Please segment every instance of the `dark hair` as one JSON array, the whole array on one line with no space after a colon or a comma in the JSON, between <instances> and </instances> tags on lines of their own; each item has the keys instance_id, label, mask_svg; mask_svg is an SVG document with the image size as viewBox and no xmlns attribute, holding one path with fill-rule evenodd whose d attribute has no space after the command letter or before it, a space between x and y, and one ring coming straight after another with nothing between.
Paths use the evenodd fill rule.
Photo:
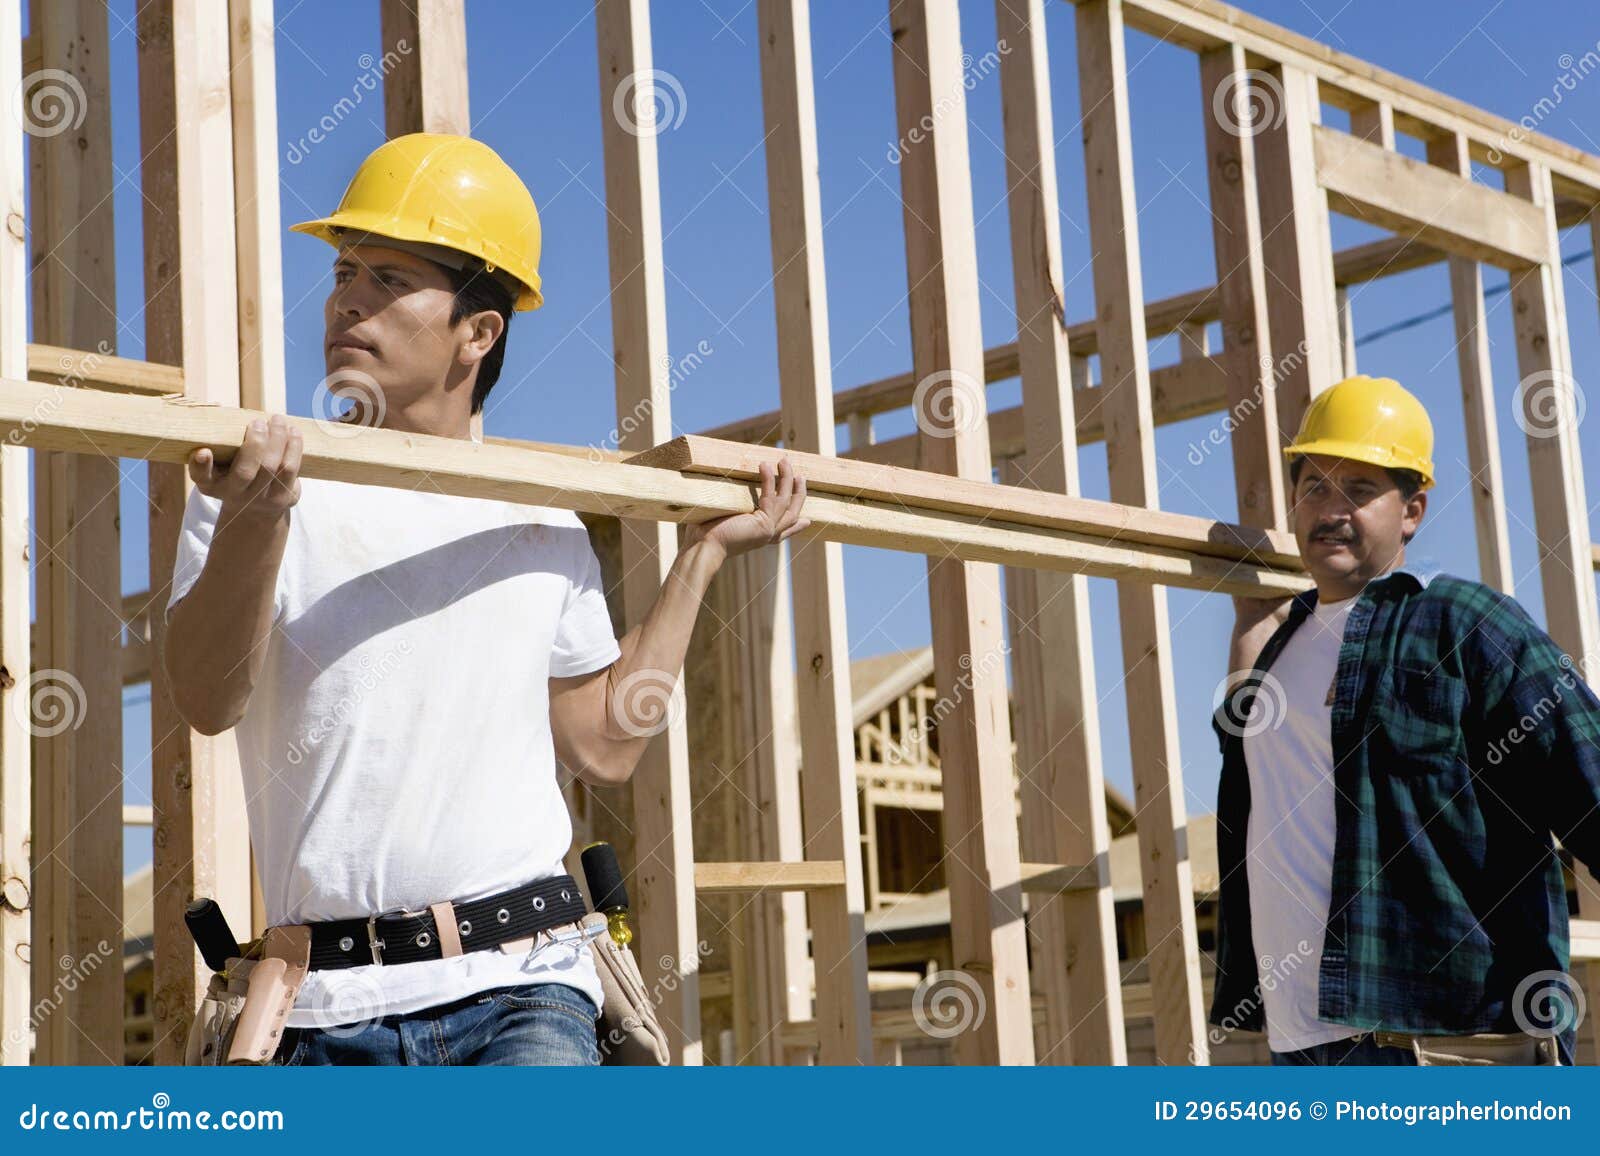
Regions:
<instances>
[{"instance_id":1,"label":"dark hair","mask_svg":"<svg viewBox=\"0 0 1600 1156\"><path fill-rule=\"evenodd\" d=\"M481 411L488 395L501 373L514 302L513 293L500 278L487 272L481 262L471 261L459 271L442 265L450 279L454 296L450 324L454 326L470 315L490 310L501 315L504 325L501 335L479 363L472 395L470 413L475 415Z\"/></svg>"},{"instance_id":2,"label":"dark hair","mask_svg":"<svg viewBox=\"0 0 1600 1156\"><path fill-rule=\"evenodd\" d=\"M1418 472L1400 468L1386 468L1386 472L1397 488L1403 501L1408 501L1423 488L1423 478ZM1299 475L1305 461L1304 455L1296 455L1290 459L1290 475L1291 488L1297 486Z\"/></svg>"}]
</instances>

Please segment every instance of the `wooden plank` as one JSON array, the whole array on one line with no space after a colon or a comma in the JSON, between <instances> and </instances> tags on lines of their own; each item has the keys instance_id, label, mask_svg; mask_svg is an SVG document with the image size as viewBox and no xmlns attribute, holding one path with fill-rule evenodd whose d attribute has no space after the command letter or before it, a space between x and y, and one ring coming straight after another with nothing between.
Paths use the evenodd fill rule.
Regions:
<instances>
[{"instance_id":1,"label":"wooden plank","mask_svg":"<svg viewBox=\"0 0 1600 1156\"><path fill-rule=\"evenodd\" d=\"M597 0L596 10L617 413L638 415L619 440L622 450L641 451L670 437L670 391L657 147L654 134L630 131L612 111L613 94L631 78L650 75L653 69L648 0ZM641 951L646 983L663 991L660 1012L675 1058L689 1066L702 1060L697 967L690 964L697 952L687 737L681 716L649 745L633 777ZM626 626L642 621L657 597L678 549L675 529L663 523L626 521L621 526Z\"/></svg>"},{"instance_id":2,"label":"wooden plank","mask_svg":"<svg viewBox=\"0 0 1600 1156\"><path fill-rule=\"evenodd\" d=\"M1552 262L1512 274L1510 291L1520 379L1514 410L1526 435L1547 632L1571 657L1585 680L1593 685L1600 676L1600 624L1597 613L1588 505L1579 441L1578 385L1573 373L1553 191L1548 169L1531 165L1507 171L1507 190L1541 212ZM1600 919L1600 891L1594 871L1578 888L1580 919ZM1591 963L1576 973L1590 1007L1600 1006L1600 964ZM1582 1031L1600 1049L1600 1017L1591 1017Z\"/></svg>"},{"instance_id":3,"label":"wooden plank","mask_svg":"<svg viewBox=\"0 0 1600 1156\"><path fill-rule=\"evenodd\" d=\"M1523 201L1320 124L1312 129L1317 178L1327 193L1330 209L1418 238L1446 252L1513 270L1549 260L1551 251L1541 226L1542 217Z\"/></svg>"},{"instance_id":4,"label":"wooden plank","mask_svg":"<svg viewBox=\"0 0 1600 1156\"><path fill-rule=\"evenodd\" d=\"M1007 485L943 476L925 471L818 455L797 458L783 450L685 435L627 459L634 464L753 482L758 479L760 464L777 462L786 456L805 465L808 494L835 494L977 516L988 516L1009 522L1105 536L1127 544L1145 544L1297 570L1301 565L1295 540L1286 530L1244 527L1200 517L1144 509L1075 496L1033 485ZM1029 469L1030 477L1047 466Z\"/></svg>"},{"instance_id":5,"label":"wooden plank","mask_svg":"<svg viewBox=\"0 0 1600 1156\"><path fill-rule=\"evenodd\" d=\"M230 60L235 200L237 291L241 404L270 412L286 412L283 287L282 282L274 31L273 0L229 0Z\"/></svg>"},{"instance_id":6,"label":"wooden plank","mask_svg":"<svg viewBox=\"0 0 1600 1156\"><path fill-rule=\"evenodd\" d=\"M803 764L801 783L806 856L843 862L843 887L809 897L822 1064L872 1063L864 922L865 892L860 853L842 552L838 542L798 542L789 550L794 596L795 649L801 657L794 676ZM768 195L782 423L786 447L833 461L835 437L808 0L763 0L758 4Z\"/></svg>"},{"instance_id":7,"label":"wooden plank","mask_svg":"<svg viewBox=\"0 0 1600 1156\"><path fill-rule=\"evenodd\" d=\"M702 894L771 891L817 891L844 888L846 872L845 864L841 861L806 860L795 862L743 862L699 863L695 864L695 889Z\"/></svg>"},{"instance_id":8,"label":"wooden plank","mask_svg":"<svg viewBox=\"0 0 1600 1156\"><path fill-rule=\"evenodd\" d=\"M39 759L34 779L32 964L35 991L60 993L60 1003L38 1023L34 1062L54 1064L121 1064L124 1056L122 975L114 965L122 938L122 721L117 608L121 595L118 462L103 456L35 455L36 603L42 643L24 692L32 705L59 695L60 720L34 728ZM31 125L38 183L33 188L34 330L45 341L109 352L117 342L112 195L115 182L111 140L108 12L93 0L69 0L31 10L43 68L71 76L71 82L41 80L57 99L57 116ZM75 986L64 987L64 977L79 970L85 973Z\"/></svg>"},{"instance_id":9,"label":"wooden plank","mask_svg":"<svg viewBox=\"0 0 1600 1156\"><path fill-rule=\"evenodd\" d=\"M1095 292L1111 492L1116 501L1155 508L1157 504L1156 464L1128 108L1127 71L1121 0L1092 0L1077 7L1079 74ZM1171 637L1164 589L1121 583L1118 594L1130 729L1130 752L1140 819L1138 829L1144 881L1144 919L1152 945L1150 957L1159 1002L1155 1022L1158 1059L1164 1063L1207 1063L1208 1043L1204 1028L1190 864L1180 835L1187 824L1177 732Z\"/></svg>"},{"instance_id":10,"label":"wooden plank","mask_svg":"<svg viewBox=\"0 0 1600 1156\"><path fill-rule=\"evenodd\" d=\"M32 874L30 858L32 823L32 751L26 699L32 681L28 454L23 448L0 443L0 667L7 677L0 679L0 1066L30 1063ZM29 257L26 240L25 182L27 178L23 125L14 118L0 124L0 193L4 198L5 229L0 234L0 376L25 376L27 363L27 306ZM17 92L23 81L20 4L0 4L0 91Z\"/></svg>"},{"instance_id":11,"label":"wooden plank","mask_svg":"<svg viewBox=\"0 0 1600 1156\"><path fill-rule=\"evenodd\" d=\"M1328 222L1328 198L1317 182L1312 137L1316 112L1306 74L1284 66L1272 73L1257 72L1253 78L1261 100L1277 114L1254 128L1264 263L1271 291L1268 309L1280 436L1284 443L1293 439L1312 397L1326 389L1342 374L1342 359L1337 340L1333 279L1323 260Z\"/></svg>"},{"instance_id":12,"label":"wooden plank","mask_svg":"<svg viewBox=\"0 0 1600 1156\"><path fill-rule=\"evenodd\" d=\"M1449 268L1459 380L1462 393L1481 582L1513 595L1515 581L1511 561L1499 444L1497 405L1494 395L1487 320L1480 264L1462 257L1451 257ZM1427 142L1428 162L1465 179L1472 175L1466 139L1454 133Z\"/></svg>"},{"instance_id":13,"label":"wooden plank","mask_svg":"<svg viewBox=\"0 0 1600 1156\"><path fill-rule=\"evenodd\" d=\"M229 29L224 7L192 0L143 5L138 12L140 133L146 144L140 172L144 206L145 340L147 355L157 362L181 366L189 403L237 405L239 399L237 281L231 166L216 161L230 154ZM209 737L193 732L175 708L162 663L157 665L151 687L153 801L157 820L154 834L156 1063L177 1064L209 972L200 961L182 916L194 896L213 896L235 928L252 926L247 827L236 742L231 732ZM183 462L189 447L150 466L150 594L165 605L190 483ZM66 389L61 395L95 409L145 398ZM165 648L165 615L151 615L152 646Z\"/></svg>"},{"instance_id":14,"label":"wooden plank","mask_svg":"<svg viewBox=\"0 0 1600 1156\"><path fill-rule=\"evenodd\" d=\"M549 506L634 519L691 522L754 508L750 487L733 481L692 477L644 466L588 461L585 457L372 428L357 440L326 431L316 419L289 418L303 440L302 476L414 488L424 476L438 492ZM1267 597L1297 593L1311 584L1304 574L1268 566L988 518L918 509L906 502L877 502L822 493L807 499L811 527L799 536L969 560L1178 585L1212 592ZM181 463L193 449L208 445L225 461L238 447L254 411L117 395L0 379L0 429L20 445ZM814 468L816 455L791 454L801 472Z\"/></svg>"},{"instance_id":15,"label":"wooden plank","mask_svg":"<svg viewBox=\"0 0 1600 1156\"><path fill-rule=\"evenodd\" d=\"M1097 893L1110 886L1109 857L1083 865L1064 865L1049 863L1023 862L1022 867L1022 889L1029 893L1063 895L1082 892ZM1114 966L1116 961L1114 929L1113 928L1112 954Z\"/></svg>"},{"instance_id":16,"label":"wooden plank","mask_svg":"<svg viewBox=\"0 0 1600 1156\"><path fill-rule=\"evenodd\" d=\"M940 721L940 749L945 795L944 829L951 903L951 941L956 967L977 981L986 1012L954 1039L956 1058L965 1063L1031 1064L1035 1056L1019 869L1019 836L1014 814L1012 761L999 570L991 566L949 558L929 561L928 583L937 689L952 708ZM918 421L924 459L940 473L987 481L992 471L984 414L982 341L959 21L955 0L890 0L890 23L897 125L904 148L900 168L913 368L920 385Z\"/></svg>"},{"instance_id":17,"label":"wooden plank","mask_svg":"<svg viewBox=\"0 0 1600 1156\"><path fill-rule=\"evenodd\" d=\"M178 394L184 391L183 373L179 367L120 357L106 353L75 350L62 346L33 343L27 346L27 377L34 380L121 392L154 395Z\"/></svg>"},{"instance_id":18,"label":"wooden plank","mask_svg":"<svg viewBox=\"0 0 1600 1156\"><path fill-rule=\"evenodd\" d=\"M1200 52L1236 42L1258 61L1283 64L1325 82L1330 102L1354 109L1375 102L1389 103L1397 129L1427 140L1442 131L1464 133L1473 143L1473 158L1509 169L1526 160L1540 163L1559 175L1563 184L1592 204L1600 187L1600 159L1570 145L1473 106L1217 0L1128 0L1128 25L1158 38Z\"/></svg>"},{"instance_id":19,"label":"wooden plank","mask_svg":"<svg viewBox=\"0 0 1600 1156\"><path fill-rule=\"evenodd\" d=\"M1247 526L1282 531L1287 525L1275 376L1271 355L1269 299L1257 189L1256 151L1253 133L1238 130L1248 119L1237 107L1224 116L1217 113L1219 101L1248 96L1249 72L1243 51L1235 45L1201 54L1200 70L1206 137L1210 207L1213 219L1213 243L1221 309L1223 362L1227 370L1228 440L1231 444L1239 520Z\"/></svg>"}]
</instances>

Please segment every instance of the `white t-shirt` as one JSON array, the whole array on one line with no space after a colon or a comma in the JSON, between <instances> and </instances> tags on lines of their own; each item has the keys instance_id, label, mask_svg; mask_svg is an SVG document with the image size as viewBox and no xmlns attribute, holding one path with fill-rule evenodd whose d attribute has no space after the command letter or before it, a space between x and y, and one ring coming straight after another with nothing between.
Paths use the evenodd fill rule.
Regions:
<instances>
[{"instance_id":1,"label":"white t-shirt","mask_svg":"<svg viewBox=\"0 0 1600 1156\"><path fill-rule=\"evenodd\" d=\"M264 668L236 731L253 842L269 925L358 917L441 901L475 899L563 871L573 829L557 780L548 706L548 680L601 670L619 657L592 548L582 523L569 511L303 477L301 498L292 509ZM334 1026L430 1007L495 987L556 981L583 990L599 1007L603 993L588 950L549 943L536 952L472 951L439 960L311 971L287 1020L288 1026ZM221 504L194 490L186 507L168 611L198 579L216 528Z\"/></svg>"},{"instance_id":2,"label":"white t-shirt","mask_svg":"<svg viewBox=\"0 0 1600 1156\"><path fill-rule=\"evenodd\" d=\"M1356 598L1318 605L1292 635L1265 677L1243 738L1251 795L1247 834L1247 868L1252 936L1258 962L1269 1047L1274 1051L1294 1051L1359 1034L1361 1029L1318 1019L1319 972L1330 904L1335 828L1331 718L1333 685L1346 623Z\"/></svg>"}]
</instances>

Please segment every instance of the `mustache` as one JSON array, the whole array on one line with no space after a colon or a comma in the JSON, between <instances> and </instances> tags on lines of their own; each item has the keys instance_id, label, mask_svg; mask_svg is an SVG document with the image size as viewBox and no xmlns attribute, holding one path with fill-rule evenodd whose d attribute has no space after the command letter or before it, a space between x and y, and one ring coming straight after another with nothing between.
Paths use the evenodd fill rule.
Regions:
<instances>
[{"instance_id":1,"label":"mustache","mask_svg":"<svg viewBox=\"0 0 1600 1156\"><path fill-rule=\"evenodd\" d=\"M1313 540L1325 540L1339 542L1353 542L1357 536L1353 528L1348 525L1323 525L1313 530L1309 537Z\"/></svg>"}]
</instances>

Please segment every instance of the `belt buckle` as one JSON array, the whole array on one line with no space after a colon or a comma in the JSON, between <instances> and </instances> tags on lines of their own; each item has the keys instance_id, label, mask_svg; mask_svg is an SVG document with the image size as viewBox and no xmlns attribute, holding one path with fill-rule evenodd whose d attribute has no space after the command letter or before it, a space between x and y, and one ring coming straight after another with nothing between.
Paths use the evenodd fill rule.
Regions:
<instances>
[{"instance_id":1,"label":"belt buckle","mask_svg":"<svg viewBox=\"0 0 1600 1156\"><path fill-rule=\"evenodd\" d=\"M388 916L426 916L427 911L426 907L420 911L412 911L404 906L398 908L390 908L373 916L366 916L366 946L371 949L374 964L381 964L384 960L378 948L386 949L390 946L378 937L378 920Z\"/></svg>"},{"instance_id":2,"label":"belt buckle","mask_svg":"<svg viewBox=\"0 0 1600 1156\"><path fill-rule=\"evenodd\" d=\"M373 964L383 964L380 948L386 947L386 943L377 937L376 930L376 921L386 913L381 913L368 916L366 922L368 942Z\"/></svg>"}]
</instances>

